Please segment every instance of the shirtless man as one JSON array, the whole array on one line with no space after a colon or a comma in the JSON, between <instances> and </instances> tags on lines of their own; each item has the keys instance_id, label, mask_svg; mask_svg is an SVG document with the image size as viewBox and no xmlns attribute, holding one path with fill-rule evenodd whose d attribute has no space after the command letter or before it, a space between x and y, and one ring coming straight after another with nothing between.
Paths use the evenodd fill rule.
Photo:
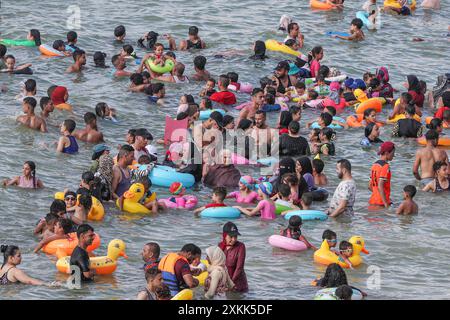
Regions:
<instances>
[{"instance_id":1,"label":"shirtless man","mask_svg":"<svg viewBox=\"0 0 450 320\"><path fill-rule=\"evenodd\" d=\"M196 73L189 77L193 80L196 81L208 81L211 77L209 72L205 69L205 67L207 60L204 56L196 56L194 59L194 69Z\"/></svg>"},{"instance_id":2,"label":"shirtless man","mask_svg":"<svg viewBox=\"0 0 450 320\"><path fill-rule=\"evenodd\" d=\"M274 140L274 134L275 130L269 127L266 123L266 114L263 110L258 110L255 114L255 124L251 133L251 137L254 139L258 158L265 158L271 156L271 147Z\"/></svg>"},{"instance_id":3,"label":"shirtless man","mask_svg":"<svg viewBox=\"0 0 450 320\"><path fill-rule=\"evenodd\" d=\"M438 161L442 161L448 165L448 156L445 150L439 149L436 147L438 143L439 134L434 130L430 130L425 134L425 138L427 143L425 148L420 148L416 153L415 161L413 167L413 173L417 180L421 180L422 185L425 185L434 180L435 174L433 167L434 163ZM421 169L421 173L419 175L419 168Z\"/></svg>"},{"instance_id":4,"label":"shirtless man","mask_svg":"<svg viewBox=\"0 0 450 320\"><path fill-rule=\"evenodd\" d=\"M256 112L263 106L264 100L264 91L260 88L254 88L252 92L251 105L249 105L244 108L240 111L238 122L244 119L254 120Z\"/></svg>"},{"instance_id":5,"label":"shirtless man","mask_svg":"<svg viewBox=\"0 0 450 320\"><path fill-rule=\"evenodd\" d=\"M97 143L102 142L104 141L102 133L98 131L97 124L96 116L95 114L91 112L87 112L84 116L85 125L86 123L85 129L81 130L76 130L73 134L76 138L82 141L90 143Z\"/></svg>"},{"instance_id":6,"label":"shirtless man","mask_svg":"<svg viewBox=\"0 0 450 320\"><path fill-rule=\"evenodd\" d=\"M52 100L48 97L42 97L40 100L40 104L41 110L42 110L40 115L43 119L47 119L49 116L54 110L54 106Z\"/></svg>"},{"instance_id":7,"label":"shirtless man","mask_svg":"<svg viewBox=\"0 0 450 320\"><path fill-rule=\"evenodd\" d=\"M201 40L201 39L198 35L199 29L195 26L191 26L189 29L188 33L189 39L187 40L181 40L179 50L200 49L205 49L206 47L205 42Z\"/></svg>"},{"instance_id":8,"label":"shirtless man","mask_svg":"<svg viewBox=\"0 0 450 320\"><path fill-rule=\"evenodd\" d=\"M116 77L129 77L133 74L131 72L125 71L126 66L126 62L124 58L120 55L118 54L113 56L112 55L111 61L113 65L116 70L113 75ZM143 71L143 66L146 60L145 56L142 60L141 64L137 72L139 73Z\"/></svg>"},{"instance_id":9,"label":"shirtless man","mask_svg":"<svg viewBox=\"0 0 450 320\"><path fill-rule=\"evenodd\" d=\"M75 72L79 72L83 70L86 63L86 56L85 51L81 50L75 50L73 54L74 64L69 67L66 71L66 72L71 73Z\"/></svg>"},{"instance_id":10,"label":"shirtless man","mask_svg":"<svg viewBox=\"0 0 450 320\"><path fill-rule=\"evenodd\" d=\"M30 128L35 130L39 130L44 133L47 132L46 122L40 117L35 115L34 110L36 106L37 102L36 101L33 97L26 97L23 101L23 111L26 115L18 116L17 121Z\"/></svg>"}]
</instances>

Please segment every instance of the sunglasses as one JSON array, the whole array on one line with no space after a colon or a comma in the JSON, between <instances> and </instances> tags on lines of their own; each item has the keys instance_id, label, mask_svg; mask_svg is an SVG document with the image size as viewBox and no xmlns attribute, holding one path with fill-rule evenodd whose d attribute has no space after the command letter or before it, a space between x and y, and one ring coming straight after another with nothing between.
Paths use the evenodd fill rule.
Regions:
<instances>
[{"instance_id":1,"label":"sunglasses","mask_svg":"<svg viewBox=\"0 0 450 320\"><path fill-rule=\"evenodd\" d=\"M66 197L65 200L68 201L74 201L77 199L74 197Z\"/></svg>"},{"instance_id":2,"label":"sunglasses","mask_svg":"<svg viewBox=\"0 0 450 320\"><path fill-rule=\"evenodd\" d=\"M352 251L352 249L348 248L350 249L340 250L338 250L342 253L351 253Z\"/></svg>"},{"instance_id":3,"label":"sunglasses","mask_svg":"<svg viewBox=\"0 0 450 320\"><path fill-rule=\"evenodd\" d=\"M331 240L326 240L333 243L335 243L337 242L337 239L333 239Z\"/></svg>"}]
</instances>

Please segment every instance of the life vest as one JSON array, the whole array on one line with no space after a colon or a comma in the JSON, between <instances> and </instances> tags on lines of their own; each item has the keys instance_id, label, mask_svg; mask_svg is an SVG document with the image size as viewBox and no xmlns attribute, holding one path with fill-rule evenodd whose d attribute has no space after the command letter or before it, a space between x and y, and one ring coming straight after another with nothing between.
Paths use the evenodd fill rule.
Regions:
<instances>
[{"instance_id":1,"label":"life vest","mask_svg":"<svg viewBox=\"0 0 450 320\"><path fill-rule=\"evenodd\" d=\"M180 255L176 253L170 253L163 257L157 267L161 270L163 281L169 288L172 296L175 296L182 289L180 288L181 284L180 281L176 278L175 269L175 265L178 260L182 260L189 264L187 259Z\"/></svg>"}]
</instances>

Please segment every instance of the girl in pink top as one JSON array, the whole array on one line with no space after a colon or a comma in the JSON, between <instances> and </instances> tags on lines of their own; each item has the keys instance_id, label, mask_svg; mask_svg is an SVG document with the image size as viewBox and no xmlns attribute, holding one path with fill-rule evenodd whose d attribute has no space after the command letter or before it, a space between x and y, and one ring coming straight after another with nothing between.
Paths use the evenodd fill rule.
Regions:
<instances>
[{"instance_id":1,"label":"girl in pink top","mask_svg":"<svg viewBox=\"0 0 450 320\"><path fill-rule=\"evenodd\" d=\"M230 199L231 198L235 198L238 203L250 204L256 202L258 198L258 193L252 190L255 183L254 179L252 177L248 176L244 176L240 178L239 185L239 191L236 191L229 194L226 198Z\"/></svg>"},{"instance_id":2,"label":"girl in pink top","mask_svg":"<svg viewBox=\"0 0 450 320\"><path fill-rule=\"evenodd\" d=\"M275 213L276 209L274 201L269 198L273 192L273 188L271 182L264 182L259 185L258 193L262 199L258 204L256 208L251 209L243 208L239 206L235 206L235 208L239 209L242 213L249 216L260 215L262 219L268 220L272 220L276 218Z\"/></svg>"},{"instance_id":3,"label":"girl in pink top","mask_svg":"<svg viewBox=\"0 0 450 320\"><path fill-rule=\"evenodd\" d=\"M318 47L314 47L311 51L311 57L312 61L310 61L310 67L311 77L315 78L317 75L320 68L320 60L324 59L323 58L324 53L323 52L323 48L320 46L316 46Z\"/></svg>"},{"instance_id":4,"label":"girl in pink top","mask_svg":"<svg viewBox=\"0 0 450 320\"><path fill-rule=\"evenodd\" d=\"M36 177L36 164L32 161L25 161L23 168L23 176L18 176L10 180L4 180L3 183L4 186L8 186L15 185L22 188L30 188L34 189L43 187L42 181Z\"/></svg>"}]
</instances>

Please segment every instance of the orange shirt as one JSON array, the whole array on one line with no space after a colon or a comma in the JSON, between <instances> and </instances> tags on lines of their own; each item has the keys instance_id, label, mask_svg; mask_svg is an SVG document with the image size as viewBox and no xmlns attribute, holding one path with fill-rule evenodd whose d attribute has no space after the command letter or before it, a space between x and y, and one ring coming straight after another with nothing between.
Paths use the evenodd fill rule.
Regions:
<instances>
[{"instance_id":1,"label":"orange shirt","mask_svg":"<svg viewBox=\"0 0 450 320\"><path fill-rule=\"evenodd\" d=\"M387 202L391 204L390 196L391 188L391 173L389 164L385 161L379 160L373 164L371 171L371 180L372 194L369 200L369 204L374 205L379 205L384 206L380 193L378 189L379 181L381 179L385 180L384 187L384 192Z\"/></svg>"}]
</instances>

